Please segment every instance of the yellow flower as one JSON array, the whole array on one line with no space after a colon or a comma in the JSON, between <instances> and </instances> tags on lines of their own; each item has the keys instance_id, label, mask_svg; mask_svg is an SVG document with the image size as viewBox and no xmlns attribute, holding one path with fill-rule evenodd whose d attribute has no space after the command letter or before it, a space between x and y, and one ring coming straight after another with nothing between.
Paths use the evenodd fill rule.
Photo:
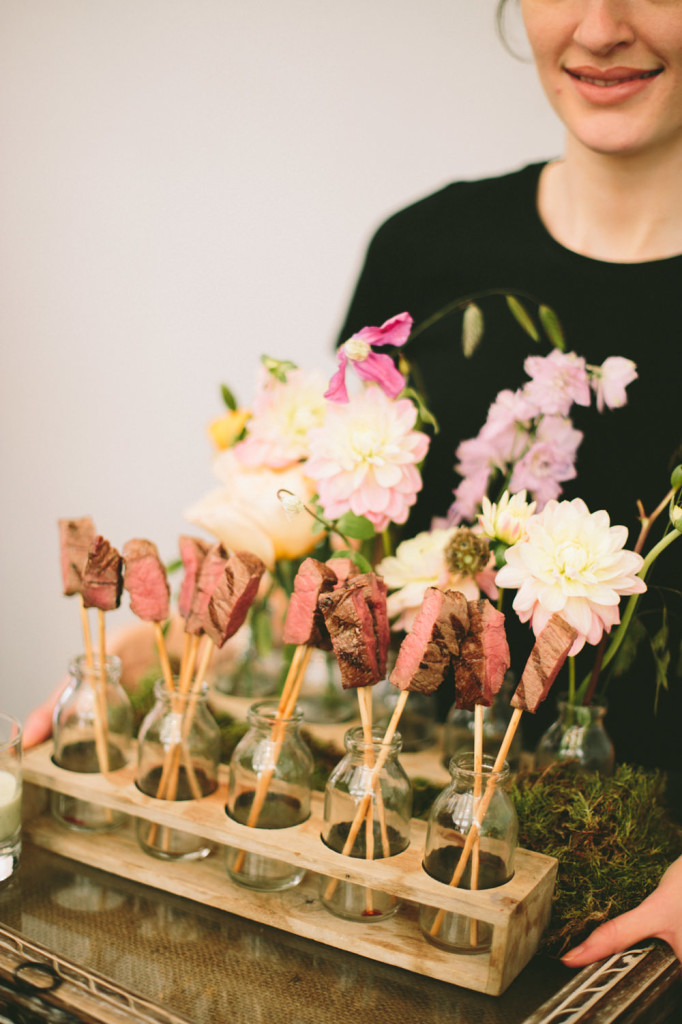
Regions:
<instances>
[{"instance_id":1,"label":"yellow flower","mask_svg":"<svg viewBox=\"0 0 682 1024\"><path fill-rule=\"evenodd\" d=\"M224 450L232 446L240 436L246 423L251 416L251 410L244 408L240 408L233 411L229 411L210 422L207 429L210 438L218 451Z\"/></svg>"}]
</instances>

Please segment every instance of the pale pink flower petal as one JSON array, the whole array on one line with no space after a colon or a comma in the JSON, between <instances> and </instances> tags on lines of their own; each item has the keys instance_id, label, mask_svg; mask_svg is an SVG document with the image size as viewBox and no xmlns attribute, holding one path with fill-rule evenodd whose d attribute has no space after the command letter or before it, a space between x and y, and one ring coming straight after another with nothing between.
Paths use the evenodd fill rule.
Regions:
<instances>
[{"instance_id":1,"label":"pale pink flower petal","mask_svg":"<svg viewBox=\"0 0 682 1024\"><path fill-rule=\"evenodd\" d=\"M595 370L591 379L591 385L596 393L596 402L598 411L602 412L605 406L611 409L620 408L627 403L626 387L638 377L636 365L632 360L617 356L607 358L599 369Z\"/></svg>"},{"instance_id":2,"label":"pale pink flower petal","mask_svg":"<svg viewBox=\"0 0 682 1024\"><path fill-rule=\"evenodd\" d=\"M590 389L585 360L574 353L564 353L555 349L547 356L528 356L524 363L524 369L532 379L523 389L526 397L543 414L567 416L573 403L584 406L590 405Z\"/></svg>"}]
</instances>

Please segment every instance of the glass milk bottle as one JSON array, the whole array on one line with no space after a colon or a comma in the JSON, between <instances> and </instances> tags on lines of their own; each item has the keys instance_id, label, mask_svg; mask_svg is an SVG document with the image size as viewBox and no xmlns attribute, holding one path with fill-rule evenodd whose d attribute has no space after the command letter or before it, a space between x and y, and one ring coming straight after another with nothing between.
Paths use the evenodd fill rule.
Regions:
<instances>
[{"instance_id":1,"label":"glass milk bottle","mask_svg":"<svg viewBox=\"0 0 682 1024\"><path fill-rule=\"evenodd\" d=\"M69 667L70 680L55 708L53 716L53 760L60 768L79 773L106 773L115 771L125 765L129 757L133 725L133 715L129 699L120 682L121 664L119 657L106 656L103 667L97 654L90 659L83 654L72 661ZM51 792L51 807L53 815L63 826L80 831L106 831L118 826L126 819L124 813L67 794Z\"/></svg>"}]
</instances>

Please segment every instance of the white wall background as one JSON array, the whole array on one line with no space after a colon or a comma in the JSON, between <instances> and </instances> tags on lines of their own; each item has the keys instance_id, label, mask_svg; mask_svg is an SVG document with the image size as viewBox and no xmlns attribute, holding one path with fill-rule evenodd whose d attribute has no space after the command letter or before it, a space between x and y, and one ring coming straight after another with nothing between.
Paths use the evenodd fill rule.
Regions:
<instances>
[{"instance_id":1,"label":"white wall background","mask_svg":"<svg viewBox=\"0 0 682 1024\"><path fill-rule=\"evenodd\" d=\"M0 432L2 493L0 543L0 706L21 716L56 684L71 656L82 648L76 603L61 596L56 519L87 514L116 546L135 534L155 540L164 558L174 558L183 509L213 485L205 423L220 412L219 383L228 382L241 400L249 401L260 352L331 368L331 346L370 232L386 214L453 179L496 173L561 151L561 133L540 92L531 67L509 57L494 34L494 0L3 0L0 4Z\"/></svg>"}]
</instances>

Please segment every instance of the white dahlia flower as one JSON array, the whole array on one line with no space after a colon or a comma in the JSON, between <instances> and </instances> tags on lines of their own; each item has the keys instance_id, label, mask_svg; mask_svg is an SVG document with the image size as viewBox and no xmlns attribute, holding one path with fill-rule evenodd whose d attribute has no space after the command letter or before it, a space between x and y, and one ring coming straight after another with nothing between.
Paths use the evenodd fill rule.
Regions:
<instances>
[{"instance_id":1,"label":"white dahlia flower","mask_svg":"<svg viewBox=\"0 0 682 1024\"><path fill-rule=\"evenodd\" d=\"M499 587L518 589L512 605L522 622L530 621L535 635L539 634L554 613L560 614L579 634L569 654L574 655L587 643L595 644L620 621L619 603L622 596L646 591L646 584L637 575L643 564L641 556L624 548L628 530L622 526L611 526L608 513L603 510L591 513L581 498L570 501L550 500L541 512L527 520L525 538L506 550L507 564L497 573L496 581Z\"/></svg>"}]
</instances>

